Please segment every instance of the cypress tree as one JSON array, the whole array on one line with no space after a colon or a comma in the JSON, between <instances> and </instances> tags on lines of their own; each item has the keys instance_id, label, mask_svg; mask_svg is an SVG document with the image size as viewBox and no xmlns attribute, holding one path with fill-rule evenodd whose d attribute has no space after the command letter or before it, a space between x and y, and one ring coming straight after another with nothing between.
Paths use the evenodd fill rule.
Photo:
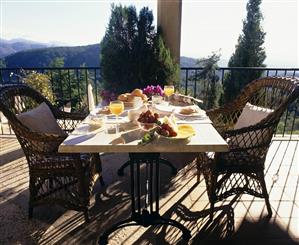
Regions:
<instances>
[{"instance_id":1,"label":"cypress tree","mask_svg":"<svg viewBox=\"0 0 299 245\"><path fill-rule=\"evenodd\" d=\"M159 84L163 85L167 83L176 83L179 77L178 75L179 67L172 59L169 51L166 47L159 33L155 28L153 24L153 16L152 11L145 7L140 11L138 17L134 6L125 7L112 5L112 10L109 24L104 37L101 43L101 72L104 82L104 87L114 93L121 93L129 91L135 88L143 88L150 84L155 85Z\"/></svg>"},{"instance_id":2,"label":"cypress tree","mask_svg":"<svg viewBox=\"0 0 299 245\"><path fill-rule=\"evenodd\" d=\"M243 33L239 36L235 51L229 60L228 67L266 67L263 63L266 57L266 54L263 45L264 43L265 33L262 29L261 24L263 17L260 8L261 0L249 0L247 4L247 15L246 20L243 21ZM258 71L251 71L249 70L241 71L235 70L237 71L232 71L225 74L224 83L224 98L225 102L231 101L240 91L244 86L253 80L261 76L262 72Z\"/></svg>"}]
</instances>

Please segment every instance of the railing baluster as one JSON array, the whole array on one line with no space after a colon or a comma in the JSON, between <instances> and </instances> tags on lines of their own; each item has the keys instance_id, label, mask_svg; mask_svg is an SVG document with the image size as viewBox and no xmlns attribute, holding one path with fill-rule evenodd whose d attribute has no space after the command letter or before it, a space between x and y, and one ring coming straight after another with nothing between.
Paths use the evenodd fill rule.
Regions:
<instances>
[{"instance_id":1,"label":"railing baluster","mask_svg":"<svg viewBox=\"0 0 299 245\"><path fill-rule=\"evenodd\" d=\"M188 79L189 71L190 70L186 69L186 75L185 80L186 78L185 83L185 95L187 95L188 91L188 81L189 77Z\"/></svg>"},{"instance_id":2,"label":"railing baluster","mask_svg":"<svg viewBox=\"0 0 299 245\"><path fill-rule=\"evenodd\" d=\"M196 94L197 87L197 78L198 72L197 74L198 70L195 70L195 75L194 86L193 97L196 98L196 97L197 92Z\"/></svg>"},{"instance_id":3,"label":"railing baluster","mask_svg":"<svg viewBox=\"0 0 299 245\"><path fill-rule=\"evenodd\" d=\"M4 83L3 75L3 71L4 70L0 69L0 85L3 85Z\"/></svg>"},{"instance_id":4,"label":"railing baluster","mask_svg":"<svg viewBox=\"0 0 299 245\"><path fill-rule=\"evenodd\" d=\"M287 70L285 70L284 75L285 77L287 74Z\"/></svg>"},{"instance_id":5,"label":"railing baluster","mask_svg":"<svg viewBox=\"0 0 299 245\"><path fill-rule=\"evenodd\" d=\"M79 71L77 67L76 71L76 75L77 85L78 96L79 102L78 100L79 106L80 109L81 107L81 99L80 86L79 75Z\"/></svg>"},{"instance_id":6,"label":"railing baluster","mask_svg":"<svg viewBox=\"0 0 299 245\"><path fill-rule=\"evenodd\" d=\"M64 97L63 88L63 84L62 73L60 69L59 68L59 72L57 73L59 73L60 83L59 82L60 88L61 98L60 99L62 103L63 104L58 106L63 106L64 104Z\"/></svg>"},{"instance_id":7,"label":"railing baluster","mask_svg":"<svg viewBox=\"0 0 299 245\"><path fill-rule=\"evenodd\" d=\"M223 86L224 76L224 69L220 68L221 72L221 83Z\"/></svg>"},{"instance_id":8,"label":"railing baluster","mask_svg":"<svg viewBox=\"0 0 299 245\"><path fill-rule=\"evenodd\" d=\"M296 74L296 70L294 70L293 73L292 77L294 78Z\"/></svg>"},{"instance_id":9,"label":"railing baluster","mask_svg":"<svg viewBox=\"0 0 299 245\"><path fill-rule=\"evenodd\" d=\"M98 101L98 92L97 81L96 77L97 73L97 71L96 73L97 69L94 69L94 82L95 92L96 104L97 106L99 102Z\"/></svg>"},{"instance_id":10,"label":"railing baluster","mask_svg":"<svg viewBox=\"0 0 299 245\"><path fill-rule=\"evenodd\" d=\"M299 99L297 99L295 103L296 103L294 114L292 122L291 131L290 135L290 139L291 139L293 134L295 122L296 117L297 113L298 106L299 102Z\"/></svg>"},{"instance_id":11,"label":"railing baluster","mask_svg":"<svg viewBox=\"0 0 299 245\"><path fill-rule=\"evenodd\" d=\"M85 71L85 81L86 89L87 103L88 110L89 108L90 110L89 106L89 102L88 104L89 99L88 92L88 79L87 75L88 77L87 70L88 69L83 70Z\"/></svg>"},{"instance_id":12,"label":"railing baluster","mask_svg":"<svg viewBox=\"0 0 299 245\"><path fill-rule=\"evenodd\" d=\"M288 117L288 108L286 111L286 114L284 122L283 132L282 136L284 137L285 134L286 124Z\"/></svg>"},{"instance_id":13,"label":"railing baluster","mask_svg":"<svg viewBox=\"0 0 299 245\"><path fill-rule=\"evenodd\" d=\"M68 85L69 93L69 97L71 104L72 107L72 98L71 83L70 71L68 68Z\"/></svg>"}]
</instances>

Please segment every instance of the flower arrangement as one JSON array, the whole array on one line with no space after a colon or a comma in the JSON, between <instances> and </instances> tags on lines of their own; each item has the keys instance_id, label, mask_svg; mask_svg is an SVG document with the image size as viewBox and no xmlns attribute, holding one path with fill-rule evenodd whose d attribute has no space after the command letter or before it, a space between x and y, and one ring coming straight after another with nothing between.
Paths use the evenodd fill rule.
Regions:
<instances>
[{"instance_id":1,"label":"flower arrangement","mask_svg":"<svg viewBox=\"0 0 299 245\"><path fill-rule=\"evenodd\" d=\"M110 101L116 100L117 96L116 94L108 90L103 89L100 93L100 95L102 98L102 103L103 105L107 105L111 102Z\"/></svg>"},{"instance_id":2,"label":"flower arrangement","mask_svg":"<svg viewBox=\"0 0 299 245\"><path fill-rule=\"evenodd\" d=\"M158 95L163 96L164 94L163 90L160 85L155 86L153 85L148 85L147 87L143 89L143 93L147 95L149 97L150 97L154 95Z\"/></svg>"}]
</instances>

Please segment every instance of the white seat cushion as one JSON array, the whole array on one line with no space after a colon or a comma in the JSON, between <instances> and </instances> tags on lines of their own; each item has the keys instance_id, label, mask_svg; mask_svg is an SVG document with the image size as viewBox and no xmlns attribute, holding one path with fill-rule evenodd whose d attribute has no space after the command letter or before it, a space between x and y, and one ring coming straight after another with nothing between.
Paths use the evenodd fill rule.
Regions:
<instances>
[{"instance_id":1,"label":"white seat cushion","mask_svg":"<svg viewBox=\"0 0 299 245\"><path fill-rule=\"evenodd\" d=\"M45 102L43 102L37 107L31 110L17 115L18 120L22 123L32 131L42 133L49 133L56 134L61 136L65 136L66 134L60 127L57 122L52 112L48 106Z\"/></svg>"},{"instance_id":2,"label":"white seat cushion","mask_svg":"<svg viewBox=\"0 0 299 245\"><path fill-rule=\"evenodd\" d=\"M269 115L273 110L271 109L260 107L247 103L244 108L238 120L235 125L234 129L238 129L254 125L258 123ZM271 130L267 129L259 130L244 133L232 138L230 143L234 145L238 145L239 147L244 148L262 145L266 142L268 142L269 138L272 137ZM258 156L260 155L259 149L247 150L250 154Z\"/></svg>"},{"instance_id":3,"label":"white seat cushion","mask_svg":"<svg viewBox=\"0 0 299 245\"><path fill-rule=\"evenodd\" d=\"M246 103L245 107L243 108L242 112L237 121L234 127L234 129L238 129L256 124L269 115L269 114L274 111L271 109L260 107L253 105L249 103Z\"/></svg>"}]
</instances>

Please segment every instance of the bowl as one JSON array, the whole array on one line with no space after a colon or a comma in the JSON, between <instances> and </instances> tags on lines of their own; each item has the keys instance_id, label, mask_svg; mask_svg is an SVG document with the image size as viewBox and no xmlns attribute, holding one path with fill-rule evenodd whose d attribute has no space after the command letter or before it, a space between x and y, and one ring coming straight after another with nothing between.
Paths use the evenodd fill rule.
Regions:
<instances>
[{"instance_id":1,"label":"bowl","mask_svg":"<svg viewBox=\"0 0 299 245\"><path fill-rule=\"evenodd\" d=\"M191 139L195 134L196 133L194 129L191 125L185 124L179 124L177 128L177 136L172 137L166 136L164 136L158 133L158 131L155 132L159 138L163 140L176 141L182 141L187 142L191 140Z\"/></svg>"},{"instance_id":2,"label":"bowl","mask_svg":"<svg viewBox=\"0 0 299 245\"><path fill-rule=\"evenodd\" d=\"M192 137L181 137L177 136L173 137L167 137L160 134L156 132L155 133L156 137L158 138L160 142L171 143L182 143L186 144L186 143L190 142L191 138Z\"/></svg>"},{"instance_id":3,"label":"bowl","mask_svg":"<svg viewBox=\"0 0 299 245\"><path fill-rule=\"evenodd\" d=\"M89 125L91 129L97 129L103 127L105 123L105 118L100 116L92 116L94 117L90 117L88 121L88 125Z\"/></svg>"},{"instance_id":4,"label":"bowl","mask_svg":"<svg viewBox=\"0 0 299 245\"><path fill-rule=\"evenodd\" d=\"M137 119L137 121L139 128L140 128L145 131L148 131L156 127L158 125L155 123L145 123L139 122Z\"/></svg>"}]
</instances>

